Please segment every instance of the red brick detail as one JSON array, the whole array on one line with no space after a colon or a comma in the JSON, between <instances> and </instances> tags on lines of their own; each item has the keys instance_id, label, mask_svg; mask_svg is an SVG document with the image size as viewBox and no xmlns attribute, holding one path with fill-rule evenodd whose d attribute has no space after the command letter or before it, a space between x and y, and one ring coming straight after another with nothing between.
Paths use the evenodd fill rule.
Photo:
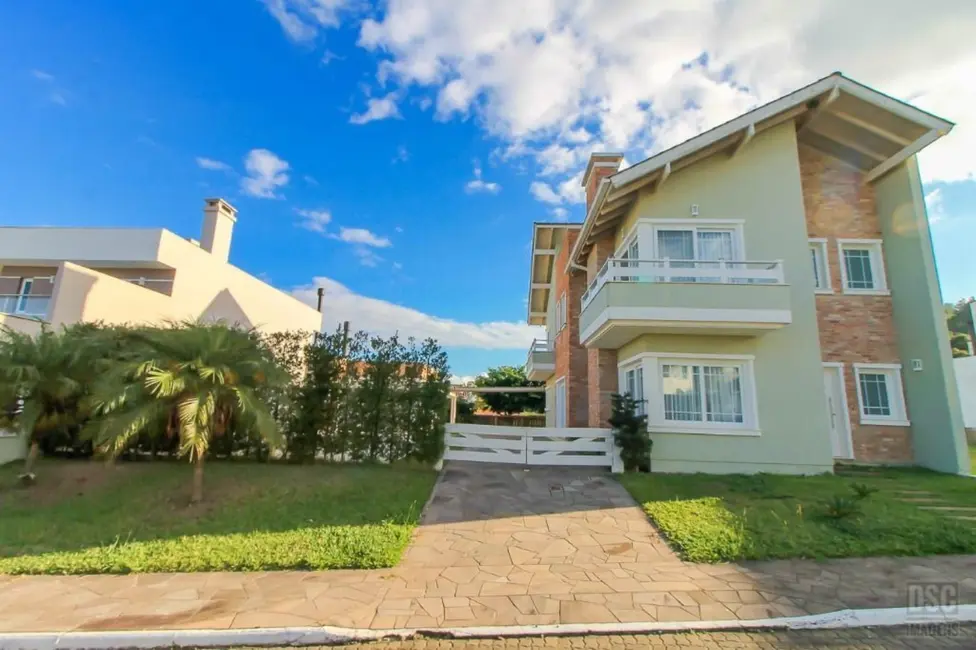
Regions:
<instances>
[{"instance_id":1,"label":"red brick detail","mask_svg":"<svg viewBox=\"0 0 976 650\"><path fill-rule=\"evenodd\" d=\"M566 239L554 262L553 273L553 284L556 301L565 294L567 298L567 326L555 333L554 354L555 368L554 375L556 379L566 378L567 409L566 422L569 427L587 427L588 416L587 401L587 362L586 349L579 344L579 325L580 303L586 280L583 274L579 272L567 274L566 269L570 251L579 233L579 230L565 230Z\"/></svg>"},{"instance_id":2,"label":"red brick detail","mask_svg":"<svg viewBox=\"0 0 976 650\"><path fill-rule=\"evenodd\" d=\"M587 179L585 188L586 198L586 208L588 213L599 186L602 179L615 173L618 171L622 156L610 154L592 154L596 159Z\"/></svg>"},{"instance_id":3,"label":"red brick detail","mask_svg":"<svg viewBox=\"0 0 976 650\"><path fill-rule=\"evenodd\" d=\"M611 414L611 395L618 391L618 377L617 350L595 349L587 349L589 401L588 427L607 427L609 418Z\"/></svg>"},{"instance_id":4,"label":"red brick detail","mask_svg":"<svg viewBox=\"0 0 976 650\"><path fill-rule=\"evenodd\" d=\"M843 295L837 239L853 238L882 239L881 225L876 208L874 186L862 182L863 173L838 160L802 144L798 149L808 236L827 239L827 259L833 294L817 294L816 299L817 317L822 358L826 362L843 362L845 386L850 416L855 459L872 462L911 462L913 457L909 427L861 425L853 363L900 363L890 296Z\"/></svg>"},{"instance_id":5,"label":"red brick detail","mask_svg":"<svg viewBox=\"0 0 976 650\"><path fill-rule=\"evenodd\" d=\"M617 354L615 350L587 349L587 372L589 409L588 427L606 427L611 409L611 401L610 396L618 390ZM598 271L614 251L614 231L608 231L593 243L587 262L587 284L595 278Z\"/></svg>"}]
</instances>

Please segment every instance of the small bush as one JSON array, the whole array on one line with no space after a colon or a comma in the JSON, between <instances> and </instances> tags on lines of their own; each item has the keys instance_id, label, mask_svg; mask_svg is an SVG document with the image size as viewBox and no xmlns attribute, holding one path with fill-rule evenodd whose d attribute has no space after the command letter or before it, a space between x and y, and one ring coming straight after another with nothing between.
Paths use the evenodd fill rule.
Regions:
<instances>
[{"instance_id":1,"label":"small bush","mask_svg":"<svg viewBox=\"0 0 976 650\"><path fill-rule=\"evenodd\" d=\"M729 511L721 499L715 496L697 499L649 502L645 504L645 511L679 551L683 559L693 562L711 562L734 561L745 556L746 536L742 518Z\"/></svg>"},{"instance_id":2,"label":"small bush","mask_svg":"<svg viewBox=\"0 0 976 650\"><path fill-rule=\"evenodd\" d=\"M861 508L857 499L843 496L835 496L825 503L821 512L822 516L829 520L843 520L851 518L861 513Z\"/></svg>"},{"instance_id":3,"label":"small bush","mask_svg":"<svg viewBox=\"0 0 976 650\"><path fill-rule=\"evenodd\" d=\"M638 402L626 394L613 394L611 398L612 402L612 412L608 422L612 428L615 443L620 449L620 454L625 471L649 470L652 445L646 425L646 415L641 415L637 413Z\"/></svg>"},{"instance_id":4,"label":"small bush","mask_svg":"<svg viewBox=\"0 0 976 650\"><path fill-rule=\"evenodd\" d=\"M863 483L855 483L850 486L856 499L861 500L865 499L879 490L875 487L869 486Z\"/></svg>"}]
</instances>

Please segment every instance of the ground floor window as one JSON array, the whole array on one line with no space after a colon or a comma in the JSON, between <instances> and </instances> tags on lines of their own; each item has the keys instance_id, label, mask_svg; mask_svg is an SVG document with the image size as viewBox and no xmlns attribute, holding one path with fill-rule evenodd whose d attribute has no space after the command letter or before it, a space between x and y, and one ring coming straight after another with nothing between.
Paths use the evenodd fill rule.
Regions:
<instances>
[{"instance_id":1,"label":"ground floor window","mask_svg":"<svg viewBox=\"0 0 976 650\"><path fill-rule=\"evenodd\" d=\"M622 391L644 400L649 429L664 431L687 431L697 433L747 432L752 435L758 433L758 415L756 405L752 357L741 356L711 355L699 358L667 353L646 353L628 361L619 368Z\"/></svg>"},{"instance_id":2,"label":"ground floor window","mask_svg":"<svg viewBox=\"0 0 976 650\"><path fill-rule=\"evenodd\" d=\"M737 366L722 366L662 363L662 384L664 404L664 420L686 422L743 423L743 409L741 383L741 369Z\"/></svg>"},{"instance_id":3,"label":"ground floor window","mask_svg":"<svg viewBox=\"0 0 976 650\"><path fill-rule=\"evenodd\" d=\"M856 380L861 424L908 425L907 412L905 407L901 377L901 366L897 364L854 364Z\"/></svg>"},{"instance_id":4,"label":"ground floor window","mask_svg":"<svg viewBox=\"0 0 976 650\"><path fill-rule=\"evenodd\" d=\"M642 415L646 413L646 405L644 395L644 390L643 367L639 364L624 370L624 393L628 395L636 401L637 405L636 409L638 414Z\"/></svg>"}]
</instances>

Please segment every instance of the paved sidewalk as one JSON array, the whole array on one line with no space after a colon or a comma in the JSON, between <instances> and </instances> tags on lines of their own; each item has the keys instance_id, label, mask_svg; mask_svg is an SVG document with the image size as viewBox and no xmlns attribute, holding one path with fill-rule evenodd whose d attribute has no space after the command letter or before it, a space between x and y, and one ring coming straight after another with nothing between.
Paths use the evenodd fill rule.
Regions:
<instances>
[{"instance_id":1,"label":"paved sidewalk","mask_svg":"<svg viewBox=\"0 0 976 650\"><path fill-rule=\"evenodd\" d=\"M171 574L112 576L0 576L0 632L41 631L280 627L325 625L375 629L547 624L751 619L821 613L849 608L905 607L909 583L920 581L952 582L958 586L960 603L976 603L976 556L759 562L733 565L704 565L684 563L674 555L623 488L608 475L590 470L451 465L445 470L423 522L398 568L368 571Z\"/></svg>"}]
</instances>

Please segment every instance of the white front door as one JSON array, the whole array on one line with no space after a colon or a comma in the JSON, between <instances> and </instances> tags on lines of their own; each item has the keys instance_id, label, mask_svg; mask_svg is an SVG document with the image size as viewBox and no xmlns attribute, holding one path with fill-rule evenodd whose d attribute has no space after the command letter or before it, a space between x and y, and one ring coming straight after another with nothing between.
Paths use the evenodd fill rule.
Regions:
<instances>
[{"instance_id":1,"label":"white front door","mask_svg":"<svg viewBox=\"0 0 976 650\"><path fill-rule=\"evenodd\" d=\"M559 379L555 385L555 426L558 428L566 427L566 383L565 379Z\"/></svg>"},{"instance_id":2,"label":"white front door","mask_svg":"<svg viewBox=\"0 0 976 650\"><path fill-rule=\"evenodd\" d=\"M833 457L848 459L852 458L852 449L849 418L843 380L843 368L839 366L825 366L823 370L825 395L827 400L828 420L832 445Z\"/></svg>"}]
</instances>

